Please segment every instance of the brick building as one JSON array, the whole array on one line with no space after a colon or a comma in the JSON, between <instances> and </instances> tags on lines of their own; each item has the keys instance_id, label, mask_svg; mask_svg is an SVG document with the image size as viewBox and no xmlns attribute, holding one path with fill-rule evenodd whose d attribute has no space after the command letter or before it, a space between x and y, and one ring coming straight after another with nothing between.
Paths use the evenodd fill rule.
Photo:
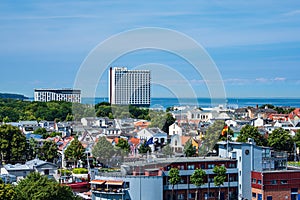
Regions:
<instances>
[{"instance_id":1,"label":"brick building","mask_svg":"<svg viewBox=\"0 0 300 200\"><path fill-rule=\"evenodd\" d=\"M276 171L264 171L260 172L254 171L251 173L252 179L251 177L252 193L252 200L296 200L300 199L300 170L280 170Z\"/></svg>"}]
</instances>

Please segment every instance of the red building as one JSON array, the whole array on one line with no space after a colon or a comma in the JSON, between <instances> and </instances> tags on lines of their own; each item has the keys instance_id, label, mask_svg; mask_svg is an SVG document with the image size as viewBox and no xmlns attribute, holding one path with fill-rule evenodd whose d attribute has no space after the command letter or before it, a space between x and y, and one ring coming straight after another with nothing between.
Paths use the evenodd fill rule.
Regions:
<instances>
[{"instance_id":1,"label":"red building","mask_svg":"<svg viewBox=\"0 0 300 200\"><path fill-rule=\"evenodd\" d=\"M300 199L300 170L280 170L276 171L266 171L260 172L252 171L251 175L252 187L252 200L296 200Z\"/></svg>"},{"instance_id":2,"label":"red building","mask_svg":"<svg viewBox=\"0 0 300 200\"><path fill-rule=\"evenodd\" d=\"M198 197L200 199L212 200L217 198L219 189L218 187L214 185L214 177L213 168L216 166L225 166L227 170L226 175L226 179L224 183L220 188L220 200L230 199L232 200L237 199L238 189L238 176L237 161L234 159L215 157L208 157L204 159L197 157L179 157L181 158L156 159L155 162L143 163L138 162L132 163L126 163L132 170L132 175L135 176L139 175L152 176L163 176L163 199L171 199L172 193L172 186L169 182L169 170L172 168L178 168L180 173L181 178L181 182L174 187L176 199L180 200L194 200L197 188L197 187L190 182L190 177L193 173L195 169L200 168L204 170L207 175L204 180L205 184L201 186L199 190Z\"/></svg>"}]
</instances>

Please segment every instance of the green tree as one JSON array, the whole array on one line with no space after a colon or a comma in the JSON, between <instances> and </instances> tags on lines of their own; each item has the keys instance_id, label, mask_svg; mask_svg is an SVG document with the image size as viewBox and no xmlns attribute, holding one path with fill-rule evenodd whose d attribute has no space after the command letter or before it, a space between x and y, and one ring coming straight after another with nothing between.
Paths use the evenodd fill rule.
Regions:
<instances>
[{"instance_id":1,"label":"green tree","mask_svg":"<svg viewBox=\"0 0 300 200\"><path fill-rule=\"evenodd\" d=\"M172 200L174 199L174 190L175 184L176 186L179 182L180 184L181 179L178 168L171 168L169 172L169 180L168 180L169 182L172 186Z\"/></svg>"},{"instance_id":2,"label":"green tree","mask_svg":"<svg viewBox=\"0 0 300 200\"><path fill-rule=\"evenodd\" d=\"M164 133L169 133L169 126L173 124L174 122L175 124L176 119L173 117L171 113L167 113L165 117L165 121L163 127L162 126L162 131L166 132Z\"/></svg>"},{"instance_id":3,"label":"green tree","mask_svg":"<svg viewBox=\"0 0 300 200\"><path fill-rule=\"evenodd\" d=\"M47 130L44 128L40 128L36 129L33 133L35 134L42 135L47 133Z\"/></svg>"},{"instance_id":4,"label":"green tree","mask_svg":"<svg viewBox=\"0 0 300 200\"><path fill-rule=\"evenodd\" d=\"M46 132L48 131L44 128L40 128L36 129L33 133L38 135L42 135L43 139L45 139L50 135Z\"/></svg>"},{"instance_id":5,"label":"green tree","mask_svg":"<svg viewBox=\"0 0 300 200\"><path fill-rule=\"evenodd\" d=\"M116 145L117 149L120 150L121 155L123 156L128 155L128 154L130 150L130 146L127 140L126 140L122 138L121 137L118 141L118 143Z\"/></svg>"},{"instance_id":6,"label":"green tree","mask_svg":"<svg viewBox=\"0 0 300 200\"><path fill-rule=\"evenodd\" d=\"M201 156L205 156L216 147L216 145L220 137L222 131L224 127L224 121L220 120L216 120L212 125L208 127L204 136L202 144L199 148L199 155Z\"/></svg>"},{"instance_id":7,"label":"green tree","mask_svg":"<svg viewBox=\"0 0 300 200\"><path fill-rule=\"evenodd\" d=\"M144 143L140 145L140 147L138 149L139 154L146 154L147 152L151 153L151 147L150 149L149 145L146 145L146 141L144 141Z\"/></svg>"},{"instance_id":8,"label":"green tree","mask_svg":"<svg viewBox=\"0 0 300 200\"><path fill-rule=\"evenodd\" d=\"M218 166L216 165L213 169L213 173L215 173L216 174L214 178L214 185L218 187L219 189L218 195L218 199L220 200L220 186L223 185L226 179L226 174L227 168L226 170L225 166Z\"/></svg>"},{"instance_id":9,"label":"green tree","mask_svg":"<svg viewBox=\"0 0 300 200\"><path fill-rule=\"evenodd\" d=\"M24 135L21 132L18 127L16 127L9 125L5 124L1 126L0 127L0 150L2 158L8 163L12 161L18 161L25 160L26 154L27 154L26 149L26 139Z\"/></svg>"},{"instance_id":10,"label":"green tree","mask_svg":"<svg viewBox=\"0 0 300 200\"><path fill-rule=\"evenodd\" d=\"M57 182L53 180L48 178L47 176L43 176L38 173L30 173L25 179L21 180L15 188L15 190L17 194L17 200L27 200L31 199L38 200L66 200L79 199L73 193L70 187L66 186L62 186Z\"/></svg>"},{"instance_id":11,"label":"green tree","mask_svg":"<svg viewBox=\"0 0 300 200\"><path fill-rule=\"evenodd\" d=\"M84 160L85 158L85 149L79 140L75 137L73 140L64 152L66 159L71 160L73 160L76 167L79 160Z\"/></svg>"},{"instance_id":12,"label":"green tree","mask_svg":"<svg viewBox=\"0 0 300 200\"><path fill-rule=\"evenodd\" d=\"M16 193L13 186L9 184L4 184L0 178L0 199L3 200L13 200L17 199Z\"/></svg>"},{"instance_id":13,"label":"green tree","mask_svg":"<svg viewBox=\"0 0 300 200\"><path fill-rule=\"evenodd\" d=\"M271 134L269 134L268 139L268 145L274 149L278 151L287 151L291 152L293 149L293 141L292 137L289 133L289 132L281 128L276 128L278 129L273 130Z\"/></svg>"},{"instance_id":14,"label":"green tree","mask_svg":"<svg viewBox=\"0 0 300 200\"><path fill-rule=\"evenodd\" d=\"M294 142L295 142L297 147L300 147L300 130L297 130L297 131L294 137L293 138Z\"/></svg>"},{"instance_id":15,"label":"green tree","mask_svg":"<svg viewBox=\"0 0 300 200\"><path fill-rule=\"evenodd\" d=\"M73 121L74 120L74 116L72 114L68 113L65 119L65 121Z\"/></svg>"},{"instance_id":16,"label":"green tree","mask_svg":"<svg viewBox=\"0 0 300 200\"><path fill-rule=\"evenodd\" d=\"M108 165L110 160L114 155L115 153L113 145L108 141L107 141L106 137L100 137L98 141L93 148L92 151L93 156L96 157L97 160L104 164Z\"/></svg>"},{"instance_id":17,"label":"green tree","mask_svg":"<svg viewBox=\"0 0 300 200\"><path fill-rule=\"evenodd\" d=\"M205 183L204 181L205 175L206 177L206 172L204 170L200 169L196 169L192 175L191 175L190 179L192 184L194 184L197 188L195 200L199 199L198 198L198 192L200 187ZM201 193L200 196L201 198Z\"/></svg>"},{"instance_id":18,"label":"green tree","mask_svg":"<svg viewBox=\"0 0 300 200\"><path fill-rule=\"evenodd\" d=\"M30 138L27 145L28 145L27 158L28 159L30 160L36 158L34 157L38 156L38 150L39 152L38 144L36 140L32 138Z\"/></svg>"},{"instance_id":19,"label":"green tree","mask_svg":"<svg viewBox=\"0 0 300 200\"><path fill-rule=\"evenodd\" d=\"M173 151L170 145L168 144L162 148L162 153L167 156L172 156L173 155Z\"/></svg>"},{"instance_id":20,"label":"green tree","mask_svg":"<svg viewBox=\"0 0 300 200\"><path fill-rule=\"evenodd\" d=\"M262 134L261 135L256 127L250 125L246 125L241 129L240 134L237 139L237 142L247 142L248 140L248 138L250 138L254 139L255 143L259 146L265 146L267 145L267 141Z\"/></svg>"},{"instance_id":21,"label":"green tree","mask_svg":"<svg viewBox=\"0 0 300 200\"><path fill-rule=\"evenodd\" d=\"M50 140L46 140L43 144L39 149L38 152L38 158L42 160L48 161L49 162L53 162L54 160L54 159L58 158L57 146L55 142Z\"/></svg>"},{"instance_id":22,"label":"green tree","mask_svg":"<svg viewBox=\"0 0 300 200\"><path fill-rule=\"evenodd\" d=\"M194 147L192 143L192 139L190 138L186 143L184 147L184 152L186 156L186 157L190 157L195 156L196 152L196 148Z\"/></svg>"},{"instance_id":23,"label":"green tree","mask_svg":"<svg viewBox=\"0 0 300 200\"><path fill-rule=\"evenodd\" d=\"M2 121L4 122L2 123L7 123L11 121L9 117L7 116L5 116Z\"/></svg>"}]
</instances>

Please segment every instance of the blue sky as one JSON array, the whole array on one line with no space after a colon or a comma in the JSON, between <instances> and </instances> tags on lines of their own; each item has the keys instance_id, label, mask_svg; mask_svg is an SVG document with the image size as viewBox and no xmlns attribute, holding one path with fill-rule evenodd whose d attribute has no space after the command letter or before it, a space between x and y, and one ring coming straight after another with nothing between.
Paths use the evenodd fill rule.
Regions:
<instances>
[{"instance_id":1,"label":"blue sky","mask_svg":"<svg viewBox=\"0 0 300 200\"><path fill-rule=\"evenodd\" d=\"M90 51L101 42L115 34L135 28L150 27L161 27L175 30L187 35L195 40L204 47L217 66L224 81L227 97L299 97L298 90L300 83L300 1L260 1L256 0L250 1L201 1L183 1L179 0L167 1L110 1L106 0L96 1L11 1L1 0L0 5L0 62L1 67L0 92L18 93L33 96L33 88L63 88L72 87L79 67ZM205 85L199 76L195 76L192 71L186 70L188 63L177 57L164 52L147 50L123 56L112 64L133 67L147 63L162 63L176 69L188 79L199 97L204 97L208 95ZM103 76L100 80L96 96L107 96L107 77ZM153 86L153 96L168 96L172 95L169 90L158 86ZM175 88L177 80L173 80Z\"/></svg>"}]
</instances>

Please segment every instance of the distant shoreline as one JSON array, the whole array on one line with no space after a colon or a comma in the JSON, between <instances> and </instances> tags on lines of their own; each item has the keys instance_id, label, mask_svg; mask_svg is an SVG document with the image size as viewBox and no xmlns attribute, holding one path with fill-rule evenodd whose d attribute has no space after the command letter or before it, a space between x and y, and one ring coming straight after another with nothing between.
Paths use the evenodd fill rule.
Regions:
<instances>
[{"instance_id":1,"label":"distant shoreline","mask_svg":"<svg viewBox=\"0 0 300 200\"><path fill-rule=\"evenodd\" d=\"M290 97L291 98L277 97L264 98L262 97L250 97L248 98L227 98L226 101L227 105L232 108L244 107L253 106L251 107L260 106L266 104L271 104L275 106L291 107L300 108L300 98L296 98ZM197 106L205 108L208 107L212 107L211 103L211 99L206 97L194 99L195 98L179 98L181 99L162 97L163 98L155 97L151 99L151 103L150 108L161 108L165 109L172 106L182 106L186 105L193 106ZM89 97L90 98L82 98L82 104L96 104L102 102L108 102L108 97L97 97L93 98ZM33 97L27 99L33 101Z\"/></svg>"}]
</instances>

